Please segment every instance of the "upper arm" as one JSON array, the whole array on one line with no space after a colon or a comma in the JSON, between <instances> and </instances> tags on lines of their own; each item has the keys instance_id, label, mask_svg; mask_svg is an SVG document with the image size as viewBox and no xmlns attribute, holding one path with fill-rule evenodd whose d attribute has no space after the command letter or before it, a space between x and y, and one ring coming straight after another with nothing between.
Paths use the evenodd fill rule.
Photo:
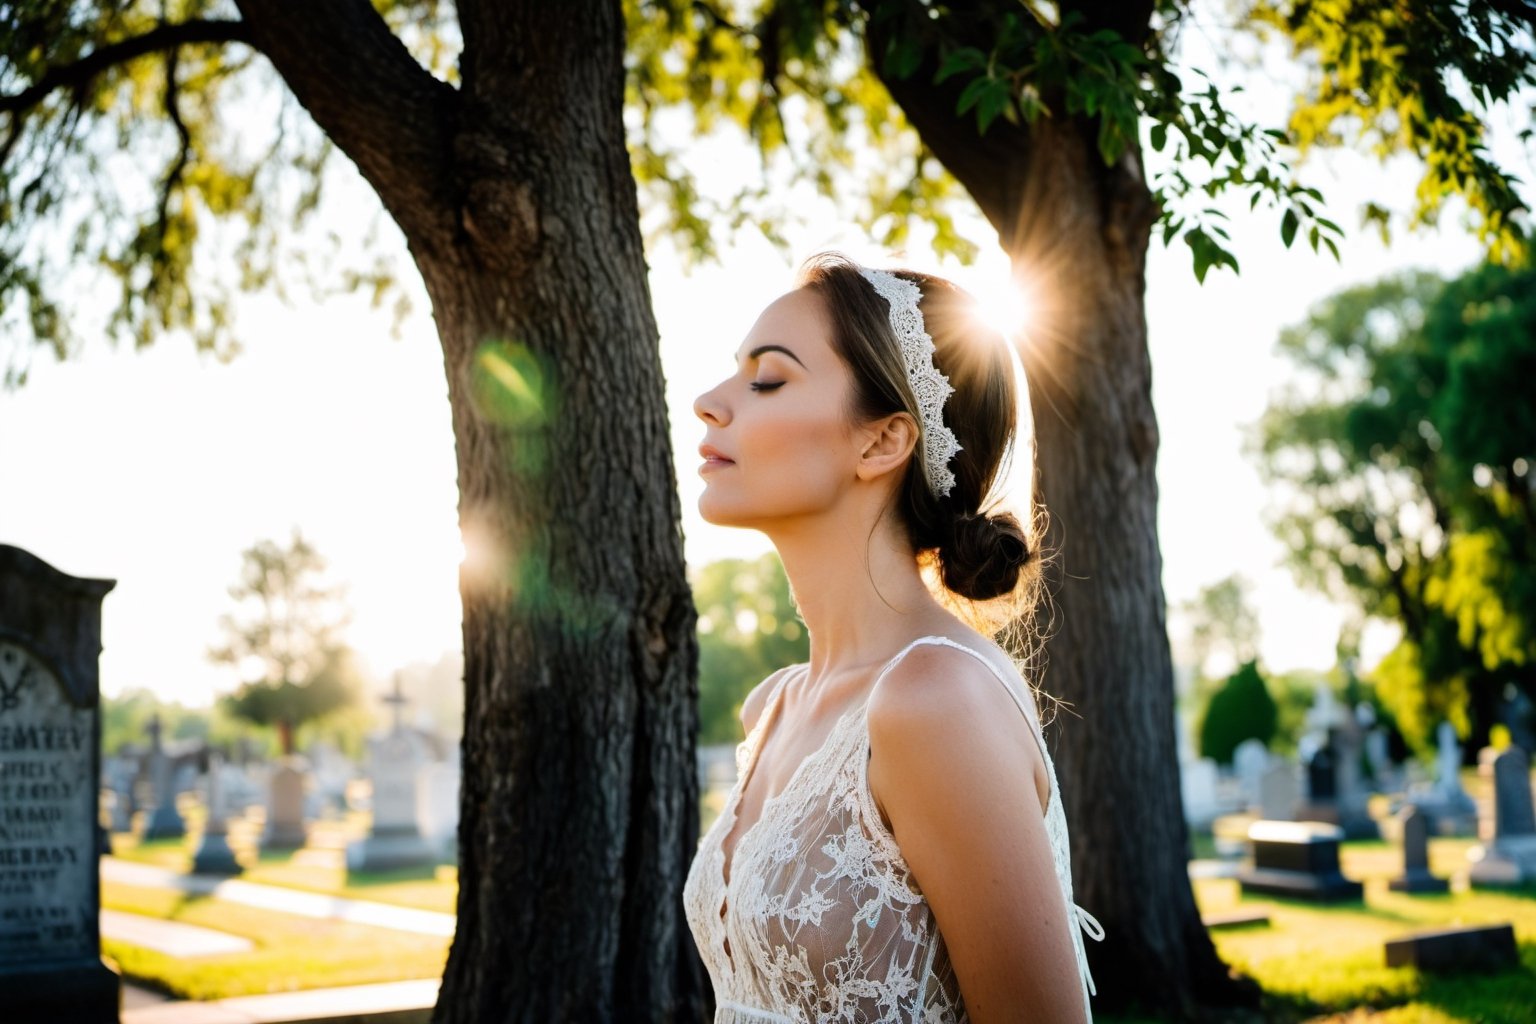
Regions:
<instances>
[{"instance_id":1,"label":"upper arm","mask_svg":"<svg viewBox=\"0 0 1536 1024\"><path fill-rule=\"evenodd\" d=\"M1053 855L1033 779L1044 762L1028 721L988 669L961 652L931 646L914 649L886 675L871 698L868 715L871 750L868 780L890 820L892 833L944 937L970 1018L977 1023L1017 1019L1025 1007L1031 1020L1079 1022L1084 1019L1083 999L1071 929L1077 927L1056 878Z\"/></svg>"}]
</instances>

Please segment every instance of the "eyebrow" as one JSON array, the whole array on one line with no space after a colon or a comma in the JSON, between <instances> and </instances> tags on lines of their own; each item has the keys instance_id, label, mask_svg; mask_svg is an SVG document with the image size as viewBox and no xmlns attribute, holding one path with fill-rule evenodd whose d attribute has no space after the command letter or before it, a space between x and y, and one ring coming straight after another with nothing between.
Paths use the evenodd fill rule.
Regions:
<instances>
[{"instance_id":1,"label":"eyebrow","mask_svg":"<svg viewBox=\"0 0 1536 1024\"><path fill-rule=\"evenodd\" d=\"M793 352L783 345L770 343L759 346L751 350L748 354L748 358L754 360L760 358L763 354L774 351L783 353L803 367L806 366Z\"/></svg>"}]
</instances>

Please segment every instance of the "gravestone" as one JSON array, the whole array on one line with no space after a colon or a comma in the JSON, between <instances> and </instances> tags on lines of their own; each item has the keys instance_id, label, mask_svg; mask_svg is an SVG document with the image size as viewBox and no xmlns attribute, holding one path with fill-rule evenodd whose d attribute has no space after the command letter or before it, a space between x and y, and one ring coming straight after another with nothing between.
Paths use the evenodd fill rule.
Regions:
<instances>
[{"instance_id":1,"label":"gravestone","mask_svg":"<svg viewBox=\"0 0 1536 1024\"><path fill-rule=\"evenodd\" d=\"M148 816L142 838L146 840L183 837L186 833L185 824L176 807L176 762L167 752L162 742L162 727L157 713L151 717L148 727L150 737L149 772L153 788L153 806Z\"/></svg>"},{"instance_id":2,"label":"gravestone","mask_svg":"<svg viewBox=\"0 0 1536 1024\"><path fill-rule=\"evenodd\" d=\"M119 756L108 760L103 770L102 783L104 796L110 796L110 800L104 801L109 809L109 827L112 832L129 832L132 827L132 787L138 768L136 761Z\"/></svg>"},{"instance_id":3,"label":"gravestone","mask_svg":"<svg viewBox=\"0 0 1536 1024\"><path fill-rule=\"evenodd\" d=\"M1411 966L1423 971L1467 971L1492 973L1518 968L1520 963L1513 924L1498 924L1444 929L1413 934L1388 941L1385 947L1387 967Z\"/></svg>"},{"instance_id":4,"label":"gravestone","mask_svg":"<svg viewBox=\"0 0 1536 1024\"><path fill-rule=\"evenodd\" d=\"M1260 780L1269 763L1269 754L1264 742L1253 737L1242 741L1234 751L1233 760L1234 771L1241 783L1242 799L1245 811L1258 807L1260 799Z\"/></svg>"},{"instance_id":5,"label":"gravestone","mask_svg":"<svg viewBox=\"0 0 1536 1024\"><path fill-rule=\"evenodd\" d=\"M422 833L418 812L422 770L429 760L420 734L402 727L401 712L406 700L400 690L400 678L396 675L393 695L381 699L393 706L394 718L391 733L371 742L370 776L373 788L373 819L369 835L362 841L349 844L346 857L350 871L373 871L425 866L436 862L437 853Z\"/></svg>"},{"instance_id":6,"label":"gravestone","mask_svg":"<svg viewBox=\"0 0 1536 1024\"><path fill-rule=\"evenodd\" d=\"M1236 876L1244 893L1262 893L1325 902L1362 899L1362 883L1344 877L1340 871L1338 851L1344 833L1337 826L1324 823L1257 821L1250 826L1248 836L1253 848L1253 862L1237 872Z\"/></svg>"},{"instance_id":7,"label":"gravestone","mask_svg":"<svg viewBox=\"0 0 1536 1024\"><path fill-rule=\"evenodd\" d=\"M1265 770L1260 779L1260 814L1263 819L1285 821L1294 820L1300 793L1296 766L1285 759L1278 759Z\"/></svg>"},{"instance_id":8,"label":"gravestone","mask_svg":"<svg viewBox=\"0 0 1536 1024\"><path fill-rule=\"evenodd\" d=\"M266 823L260 845L263 850L280 851L296 850L307 844L308 830L304 815L305 792L309 777L305 760L297 755L283 759L271 772L269 783L269 798Z\"/></svg>"},{"instance_id":9,"label":"gravestone","mask_svg":"<svg viewBox=\"0 0 1536 1024\"><path fill-rule=\"evenodd\" d=\"M1418 808L1410 806L1404 809L1399 816L1404 866L1402 876L1388 880L1390 890L1410 893L1447 892L1449 888L1447 881L1431 874L1428 864L1428 816Z\"/></svg>"},{"instance_id":10,"label":"gravestone","mask_svg":"<svg viewBox=\"0 0 1536 1024\"><path fill-rule=\"evenodd\" d=\"M1199 757L1189 734L1189 730L1182 715L1175 712L1174 719L1176 732L1181 795L1185 822L1192 828L1207 828L1222 811L1218 796L1219 768L1213 759ZM736 782L733 761L731 775L725 783L727 789Z\"/></svg>"},{"instance_id":11,"label":"gravestone","mask_svg":"<svg viewBox=\"0 0 1536 1024\"><path fill-rule=\"evenodd\" d=\"M99 670L101 603L115 581L70 577L19 548L0 545L0 1018L6 1021L117 1022L121 980L100 955L99 913L98 781L100 777Z\"/></svg>"},{"instance_id":12,"label":"gravestone","mask_svg":"<svg viewBox=\"0 0 1536 1024\"><path fill-rule=\"evenodd\" d=\"M1408 795L1408 802L1423 809L1430 815L1433 832L1438 835L1476 835L1478 814L1476 804L1462 785L1460 777L1462 754L1454 726L1448 721L1442 721L1437 729L1437 777L1431 787L1418 787Z\"/></svg>"},{"instance_id":13,"label":"gravestone","mask_svg":"<svg viewBox=\"0 0 1536 1024\"><path fill-rule=\"evenodd\" d=\"M1526 885L1536 881L1536 811L1533 807L1529 762L1526 752L1518 747L1508 747L1492 758L1493 793L1491 823L1491 838L1469 851L1470 879L1473 886L1501 887Z\"/></svg>"},{"instance_id":14,"label":"gravestone","mask_svg":"<svg viewBox=\"0 0 1536 1024\"><path fill-rule=\"evenodd\" d=\"M1208 757L1180 763L1181 792L1186 823L1192 827L1205 828L1219 815L1221 808L1218 791L1219 774L1216 762Z\"/></svg>"},{"instance_id":15,"label":"gravestone","mask_svg":"<svg viewBox=\"0 0 1536 1024\"><path fill-rule=\"evenodd\" d=\"M1380 830L1368 811L1370 791L1364 780L1361 765L1364 756L1362 732L1354 715L1348 715L1338 730L1334 747L1337 760L1335 765L1337 824L1343 829L1346 839L1380 838Z\"/></svg>"},{"instance_id":16,"label":"gravestone","mask_svg":"<svg viewBox=\"0 0 1536 1024\"><path fill-rule=\"evenodd\" d=\"M221 785L221 756L215 751L209 751L204 775L206 787L206 818L203 833L193 859L192 871L197 874L228 876L240 874L243 870L228 842L228 832L225 801Z\"/></svg>"},{"instance_id":17,"label":"gravestone","mask_svg":"<svg viewBox=\"0 0 1536 1024\"><path fill-rule=\"evenodd\" d=\"M425 837L437 851L440 859L456 861L461 773L460 754L455 746L448 759L430 764L422 770L418 795L419 801L417 816Z\"/></svg>"}]
</instances>

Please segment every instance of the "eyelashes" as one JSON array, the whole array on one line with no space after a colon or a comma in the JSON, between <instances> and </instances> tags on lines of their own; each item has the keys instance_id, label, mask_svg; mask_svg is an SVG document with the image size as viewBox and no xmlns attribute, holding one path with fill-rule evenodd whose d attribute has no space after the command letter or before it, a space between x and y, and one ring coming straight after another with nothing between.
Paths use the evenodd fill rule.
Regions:
<instances>
[{"instance_id":1,"label":"eyelashes","mask_svg":"<svg viewBox=\"0 0 1536 1024\"><path fill-rule=\"evenodd\" d=\"M757 382L755 381L750 383L749 387L754 391L763 392L773 391L783 386L784 381L774 382Z\"/></svg>"}]
</instances>

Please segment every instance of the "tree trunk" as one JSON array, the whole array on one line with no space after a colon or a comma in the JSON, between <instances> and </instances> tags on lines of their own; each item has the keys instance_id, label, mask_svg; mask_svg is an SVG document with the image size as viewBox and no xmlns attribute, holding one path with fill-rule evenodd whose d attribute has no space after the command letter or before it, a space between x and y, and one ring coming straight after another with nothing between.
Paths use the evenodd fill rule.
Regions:
<instances>
[{"instance_id":1,"label":"tree trunk","mask_svg":"<svg viewBox=\"0 0 1536 1024\"><path fill-rule=\"evenodd\" d=\"M1138 1005L1185 1019L1231 1004L1256 1005L1256 988L1231 982L1198 915L1187 871L1188 832L1181 802L1174 727L1174 692L1156 522L1158 494L1155 467L1158 443L1143 306L1145 253L1154 212L1134 154L1112 169L1096 153L1093 126L1067 121L1035 125L1031 155L1013 217L1009 250L1017 275L1048 294L1044 331L1025 340L1022 351L1036 428L1036 497L1050 515L1044 548L1055 555L1049 582L1054 597L1044 685L1073 705L1050 737L1072 828L1076 899L1104 922L1107 936L1089 952L1104 985L1102 1005L1108 1011Z\"/></svg>"},{"instance_id":2,"label":"tree trunk","mask_svg":"<svg viewBox=\"0 0 1536 1024\"><path fill-rule=\"evenodd\" d=\"M702 1020L707 985L682 912L681 889L700 828L694 742L697 727L695 615L683 571L679 511L658 351L622 118L622 25L618 3L593 3L522 12L527 23L490 68L465 68L472 97L455 147L463 177L465 233L447 248L417 251L443 342L458 456L461 524L469 556L462 574L466 687L458 924L434 1021Z\"/></svg>"},{"instance_id":3,"label":"tree trunk","mask_svg":"<svg viewBox=\"0 0 1536 1024\"><path fill-rule=\"evenodd\" d=\"M1069 704L1048 731L1070 826L1076 900L1103 922L1106 938L1086 945L1099 990L1095 1006L1109 1012L1140 1008L1184 1020L1258 1007L1257 986L1228 976L1200 919L1187 872L1188 831L1183 815L1175 744L1173 686L1156 524L1158 432L1151 397L1143 302L1145 254L1155 211L1134 149L1111 168L1096 154L1096 125L1057 111L1024 128L998 122L982 137L970 115L955 115L959 79L934 87L935 58L907 78L884 81L926 144L977 200L1030 292L1034 315L1021 344L1035 423L1036 497L1050 517L1045 542L1051 600L1041 613L1048 641L1042 687ZM882 53L878 32L871 32L872 53Z\"/></svg>"},{"instance_id":4,"label":"tree trunk","mask_svg":"<svg viewBox=\"0 0 1536 1024\"><path fill-rule=\"evenodd\" d=\"M468 556L461 571L466 696L461 801L458 921L434 1018L440 1024L528 1021L695 1021L706 1017L708 984L682 913L681 886L699 837L695 612L684 575L679 513L658 349L622 117L624 26L618 0L502 4L460 0L462 86L452 90L420 69L365 0L340 0L313 8L298 0L239 0L254 38L325 132L353 159L404 232L432 302L443 349L456 444L461 524Z\"/></svg>"}]
</instances>

